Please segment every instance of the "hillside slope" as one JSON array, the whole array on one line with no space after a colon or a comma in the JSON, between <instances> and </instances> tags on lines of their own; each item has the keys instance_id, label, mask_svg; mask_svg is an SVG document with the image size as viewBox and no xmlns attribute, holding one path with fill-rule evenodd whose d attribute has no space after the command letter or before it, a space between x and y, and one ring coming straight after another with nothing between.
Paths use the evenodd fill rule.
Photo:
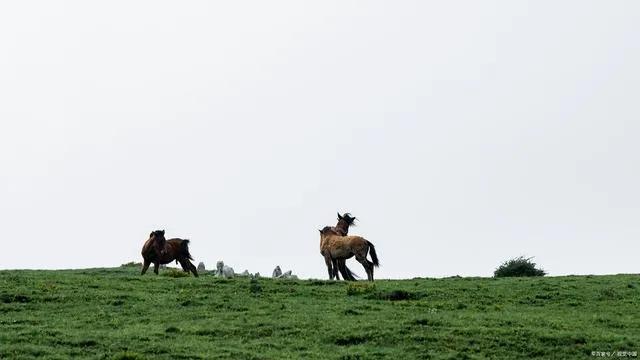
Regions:
<instances>
[{"instance_id":1,"label":"hillside slope","mask_svg":"<svg viewBox=\"0 0 640 360\"><path fill-rule=\"evenodd\" d=\"M256 282L246 278L226 280L204 275L199 278L146 275L138 276L139 268L123 268L55 271L0 271L0 358L52 358L139 359L149 358L194 359L203 358L258 359L304 358L333 359L387 358L392 359L432 358L440 359L525 358L593 358L592 352L640 352L640 276L632 275L505 279L474 278L419 279L351 283L309 280L296 281L261 279Z\"/></svg>"}]
</instances>

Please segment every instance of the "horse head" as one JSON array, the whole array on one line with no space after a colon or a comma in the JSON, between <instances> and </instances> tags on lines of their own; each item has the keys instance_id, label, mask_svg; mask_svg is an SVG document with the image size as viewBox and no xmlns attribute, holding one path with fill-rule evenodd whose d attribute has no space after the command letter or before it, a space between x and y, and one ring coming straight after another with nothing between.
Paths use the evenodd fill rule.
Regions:
<instances>
[{"instance_id":1,"label":"horse head","mask_svg":"<svg viewBox=\"0 0 640 360\"><path fill-rule=\"evenodd\" d=\"M341 234L334 228L330 226L325 226L323 229L319 230L321 237L322 238L332 235L336 235L340 236Z\"/></svg>"},{"instance_id":2,"label":"horse head","mask_svg":"<svg viewBox=\"0 0 640 360\"><path fill-rule=\"evenodd\" d=\"M165 230L155 230L150 233L149 240L156 242L164 243L162 242L166 241L165 236Z\"/></svg>"},{"instance_id":3,"label":"horse head","mask_svg":"<svg viewBox=\"0 0 640 360\"><path fill-rule=\"evenodd\" d=\"M343 221L350 226L352 225L355 226L354 221L355 223L356 218L349 213L345 213L341 216L338 212L338 219L339 221Z\"/></svg>"},{"instance_id":4,"label":"horse head","mask_svg":"<svg viewBox=\"0 0 640 360\"><path fill-rule=\"evenodd\" d=\"M344 213L344 215L340 215L340 213L338 213L338 222L335 227L334 229L342 235L345 236L348 234L350 225L351 226L355 226L354 222L355 222L356 218L349 213Z\"/></svg>"}]
</instances>

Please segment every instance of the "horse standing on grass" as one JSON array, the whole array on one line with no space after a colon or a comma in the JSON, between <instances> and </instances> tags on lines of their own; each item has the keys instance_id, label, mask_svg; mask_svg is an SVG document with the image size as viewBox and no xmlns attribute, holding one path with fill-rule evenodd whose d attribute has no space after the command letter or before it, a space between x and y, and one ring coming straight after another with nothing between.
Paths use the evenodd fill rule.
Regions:
<instances>
[{"instance_id":1,"label":"horse standing on grass","mask_svg":"<svg viewBox=\"0 0 640 360\"><path fill-rule=\"evenodd\" d=\"M144 261L141 274L144 275L152 262L154 265L154 273L158 275L158 269L160 264L167 264L173 261L179 262L182 268L186 272L191 271L195 277L198 277L197 269L190 260L193 260L188 248L189 240L176 238L165 240L165 230L156 230L151 232L149 238L143 246L141 253Z\"/></svg>"},{"instance_id":2,"label":"horse standing on grass","mask_svg":"<svg viewBox=\"0 0 640 360\"><path fill-rule=\"evenodd\" d=\"M335 231L332 227L328 226L320 230L320 245L321 253L324 257L326 262L330 278L333 279L334 272L333 268L337 267L337 262L355 256L357 261L362 264L366 272L369 281L373 281L374 266L378 268L379 262L374 245L369 241L359 236L342 236ZM367 260L367 254L370 254L372 261Z\"/></svg>"},{"instance_id":3,"label":"horse standing on grass","mask_svg":"<svg viewBox=\"0 0 640 360\"><path fill-rule=\"evenodd\" d=\"M349 227L351 226L355 226L356 217L353 217L350 213L346 213L342 216L339 212L337 213L338 219L338 223L332 229L337 235L346 236L348 235ZM356 281L356 276L346 265L346 259L339 259L336 264L332 266L334 274L336 280L340 280L338 271L340 272L345 280Z\"/></svg>"}]
</instances>

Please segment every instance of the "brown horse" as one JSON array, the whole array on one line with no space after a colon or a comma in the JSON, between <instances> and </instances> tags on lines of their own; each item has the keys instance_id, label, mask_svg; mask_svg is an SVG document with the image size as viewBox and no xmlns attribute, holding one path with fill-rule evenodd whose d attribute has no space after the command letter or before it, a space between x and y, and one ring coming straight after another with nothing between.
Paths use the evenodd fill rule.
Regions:
<instances>
[{"instance_id":1,"label":"brown horse","mask_svg":"<svg viewBox=\"0 0 640 360\"><path fill-rule=\"evenodd\" d=\"M150 233L149 239L144 244L141 252L144 261L141 274L144 275L152 262L154 265L154 273L158 275L158 269L160 264L166 264L174 261L179 262L182 268L186 272L191 271L195 277L198 277L197 269L191 262L193 259L189 252L188 245L190 240L175 238L166 240L164 236L164 230L157 230ZM164 249L158 254L159 248Z\"/></svg>"},{"instance_id":2,"label":"brown horse","mask_svg":"<svg viewBox=\"0 0 640 360\"><path fill-rule=\"evenodd\" d=\"M321 239L320 244L321 254L325 257L325 261L327 265L330 278L332 280L334 273L331 266L336 267L337 261L347 259L355 255L357 261L361 263L365 269L369 281L373 281L374 266L379 267L379 261L373 244L367 240L359 236L341 236L331 227L328 226L323 229L319 230ZM373 261L369 261L366 257L369 252Z\"/></svg>"},{"instance_id":3,"label":"brown horse","mask_svg":"<svg viewBox=\"0 0 640 360\"><path fill-rule=\"evenodd\" d=\"M341 216L339 212L337 214L338 218L338 222L335 227L333 227L334 230L343 236L347 236L348 235L349 227L351 226L355 226L355 223L356 217L352 217L350 213L346 213L342 215Z\"/></svg>"},{"instance_id":4,"label":"brown horse","mask_svg":"<svg viewBox=\"0 0 640 360\"><path fill-rule=\"evenodd\" d=\"M342 215L338 212L337 214L338 218L338 222L335 227L331 227L336 233L337 235L346 236L348 235L349 227L351 226L355 226L356 217L352 217L350 213L346 213ZM333 266L334 275L337 280L339 280L338 269L342 274L344 279L351 281L356 281L356 277L354 273L346 266L346 259L341 259L337 261L337 266Z\"/></svg>"},{"instance_id":5,"label":"brown horse","mask_svg":"<svg viewBox=\"0 0 640 360\"><path fill-rule=\"evenodd\" d=\"M331 256L331 252L327 248L324 241L322 236L323 232L330 233L334 235L341 236L333 227L327 226L323 230L319 230L321 234L320 252L324 259L327 267L330 280L337 279L335 280L340 280L338 273L338 270L343 273L343 276L347 281L348 279L347 271L343 268L338 266L338 259ZM344 266L344 260L343 263Z\"/></svg>"}]
</instances>

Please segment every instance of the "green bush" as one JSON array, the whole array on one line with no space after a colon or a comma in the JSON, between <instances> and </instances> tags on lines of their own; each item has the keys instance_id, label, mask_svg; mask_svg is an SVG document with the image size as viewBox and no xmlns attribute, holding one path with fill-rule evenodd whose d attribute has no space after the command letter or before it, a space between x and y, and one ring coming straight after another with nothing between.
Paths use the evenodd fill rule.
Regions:
<instances>
[{"instance_id":1,"label":"green bush","mask_svg":"<svg viewBox=\"0 0 640 360\"><path fill-rule=\"evenodd\" d=\"M174 277L172 278L189 277L190 275L191 274L177 269L171 268L167 268L166 271L161 272L161 276Z\"/></svg>"},{"instance_id":2,"label":"green bush","mask_svg":"<svg viewBox=\"0 0 640 360\"><path fill-rule=\"evenodd\" d=\"M533 258L525 258L522 256L506 261L497 268L494 273L494 277L524 277L543 276L546 274L544 270L536 268L536 264L530 260Z\"/></svg>"},{"instance_id":3,"label":"green bush","mask_svg":"<svg viewBox=\"0 0 640 360\"><path fill-rule=\"evenodd\" d=\"M127 267L141 267L142 265L142 263L138 262L131 261L131 262L120 265L120 267L126 268Z\"/></svg>"}]
</instances>

